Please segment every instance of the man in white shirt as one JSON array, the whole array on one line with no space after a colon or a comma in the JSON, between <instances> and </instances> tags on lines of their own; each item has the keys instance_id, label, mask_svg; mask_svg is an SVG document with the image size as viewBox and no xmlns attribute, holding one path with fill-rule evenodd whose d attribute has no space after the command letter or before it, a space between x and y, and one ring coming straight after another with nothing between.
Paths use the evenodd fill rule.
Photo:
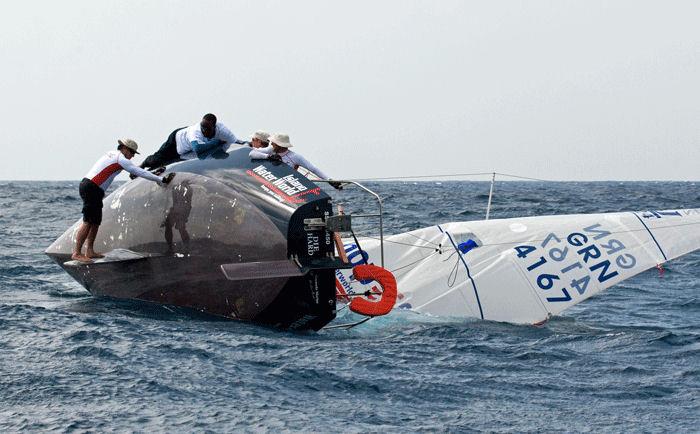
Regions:
<instances>
[{"instance_id":1,"label":"man in white shirt","mask_svg":"<svg viewBox=\"0 0 700 434\"><path fill-rule=\"evenodd\" d=\"M141 168L155 169L178 161L197 158L204 159L211 156L215 157L228 149L230 145L237 142L236 136L222 123L217 121L216 116L210 113L204 116L201 122L188 127L179 128L172 132L157 152L146 158L142 164Z\"/></svg>"},{"instance_id":2,"label":"man in white shirt","mask_svg":"<svg viewBox=\"0 0 700 434\"><path fill-rule=\"evenodd\" d=\"M297 170L300 166L308 170L321 179L327 180L330 179L326 174L315 166L303 156L288 149L293 146L290 142L288 134L272 134L269 138L270 146L263 148L250 150L249 156L253 159L266 159L274 161L280 161ZM340 182L329 182L330 185L337 189L342 189Z\"/></svg>"},{"instance_id":3,"label":"man in white shirt","mask_svg":"<svg viewBox=\"0 0 700 434\"><path fill-rule=\"evenodd\" d=\"M138 146L134 140L128 139L120 140L116 151L110 151L96 162L80 183L79 192L83 202L83 222L76 234L76 244L73 250L72 259L84 262L89 262L94 258L99 258L104 256L94 251L94 243L102 218L102 201L107 190L116 176L124 169L132 175L144 178L162 185L169 183L175 175L171 174L162 178L140 168L130 161L137 152ZM82 247L87 239L86 254L82 255Z\"/></svg>"},{"instance_id":4,"label":"man in white shirt","mask_svg":"<svg viewBox=\"0 0 700 434\"><path fill-rule=\"evenodd\" d=\"M260 148L264 148L269 146L269 138L270 134L261 130L259 130L251 135L251 142L249 142L249 146L256 149Z\"/></svg>"}]
</instances>

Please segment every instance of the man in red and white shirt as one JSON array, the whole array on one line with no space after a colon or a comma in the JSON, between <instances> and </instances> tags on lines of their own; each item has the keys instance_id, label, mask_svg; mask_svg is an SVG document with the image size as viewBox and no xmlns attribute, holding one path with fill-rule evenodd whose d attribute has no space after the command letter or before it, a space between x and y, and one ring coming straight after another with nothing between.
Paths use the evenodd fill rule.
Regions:
<instances>
[{"instance_id":1,"label":"man in red and white shirt","mask_svg":"<svg viewBox=\"0 0 700 434\"><path fill-rule=\"evenodd\" d=\"M80 195L83 200L83 222L76 235L76 244L73 250L72 259L84 262L89 262L94 258L100 258L105 256L94 251L94 243L102 218L102 201L106 191L116 176L123 170L140 177L156 182L160 185L168 184L174 175L174 173L162 178L140 168L130 161L137 152L138 145L133 139L118 140L118 146L116 151L110 151L96 162L80 183L79 190ZM82 255L82 247L87 239L86 254Z\"/></svg>"}]
</instances>

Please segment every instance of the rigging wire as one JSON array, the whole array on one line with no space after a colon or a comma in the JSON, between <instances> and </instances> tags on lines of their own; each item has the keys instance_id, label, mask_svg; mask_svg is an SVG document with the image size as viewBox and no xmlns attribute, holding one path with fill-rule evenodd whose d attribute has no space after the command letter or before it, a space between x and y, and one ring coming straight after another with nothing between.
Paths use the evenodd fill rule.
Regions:
<instances>
[{"instance_id":1,"label":"rigging wire","mask_svg":"<svg viewBox=\"0 0 700 434\"><path fill-rule=\"evenodd\" d=\"M360 253L360 256L364 264L368 264L365 254L367 252L364 252L360 244L360 243L355 234L351 229L351 233L353 238Z\"/></svg>"},{"instance_id":2,"label":"rigging wire","mask_svg":"<svg viewBox=\"0 0 700 434\"><path fill-rule=\"evenodd\" d=\"M480 172L478 173L468 173L456 174L434 175L422 175L402 176L380 177L367 178L353 179L349 179L352 181L376 181L381 180L404 179L419 179L428 178L447 177L470 176L477 176L492 175L493 172Z\"/></svg>"},{"instance_id":3,"label":"rigging wire","mask_svg":"<svg viewBox=\"0 0 700 434\"><path fill-rule=\"evenodd\" d=\"M348 330L354 327L362 324L368 321L373 318L376 318L371 316L363 319L357 322L353 323L328 326L323 327L323 330L342 329Z\"/></svg>"},{"instance_id":4,"label":"rigging wire","mask_svg":"<svg viewBox=\"0 0 700 434\"><path fill-rule=\"evenodd\" d=\"M455 263L448 276L447 283L448 288L452 288L457 278L458 272L459 261L459 257L458 257L455 262Z\"/></svg>"},{"instance_id":5,"label":"rigging wire","mask_svg":"<svg viewBox=\"0 0 700 434\"><path fill-rule=\"evenodd\" d=\"M429 249L437 251L440 249L431 246L421 245L414 244L391 240L388 240L385 236L384 238L384 242L387 243L391 243L395 244L408 246L412 247ZM362 235L363 237L376 240L378 240L381 238L374 236L366 235Z\"/></svg>"},{"instance_id":6,"label":"rigging wire","mask_svg":"<svg viewBox=\"0 0 700 434\"><path fill-rule=\"evenodd\" d=\"M445 178L452 177L479 176L493 175L494 174L511 178L528 180L542 182L556 182L556 181L526 176L496 172L477 172L473 173L442 174L422 175L408 175L400 176L380 177L366 178L348 179L351 181L373 181L390 180L413 179Z\"/></svg>"},{"instance_id":7,"label":"rigging wire","mask_svg":"<svg viewBox=\"0 0 700 434\"><path fill-rule=\"evenodd\" d=\"M400 267L389 270L389 271L393 273L398 271L416 264L419 262L423 261L431 257L437 253L439 253L439 250L437 250L432 253L427 256L426 256L408 264L404 265Z\"/></svg>"},{"instance_id":8,"label":"rigging wire","mask_svg":"<svg viewBox=\"0 0 700 434\"><path fill-rule=\"evenodd\" d=\"M502 173L498 172L493 172L497 175L509 177L519 179L529 180L541 182L558 182L553 180L548 180L537 178L518 175Z\"/></svg>"},{"instance_id":9,"label":"rigging wire","mask_svg":"<svg viewBox=\"0 0 700 434\"><path fill-rule=\"evenodd\" d=\"M406 233L406 234L411 236L419 240L423 241L428 244L431 244L438 247L439 249L441 246L442 245L425 239L420 237L410 232Z\"/></svg>"}]
</instances>

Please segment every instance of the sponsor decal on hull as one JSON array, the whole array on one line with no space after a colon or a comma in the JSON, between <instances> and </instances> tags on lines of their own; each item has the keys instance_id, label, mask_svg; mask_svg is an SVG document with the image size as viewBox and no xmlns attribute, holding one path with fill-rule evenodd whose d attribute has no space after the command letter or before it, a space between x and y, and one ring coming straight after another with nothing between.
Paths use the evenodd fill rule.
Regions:
<instances>
[{"instance_id":1,"label":"sponsor decal on hull","mask_svg":"<svg viewBox=\"0 0 700 434\"><path fill-rule=\"evenodd\" d=\"M306 203L305 196L311 194L316 195L320 195L320 187L310 189L302 183L298 177L293 174L287 175L283 177L279 177L272 173L264 165L260 165L251 170L247 170L246 173L261 183L262 190L266 192L280 202L286 202L296 204Z\"/></svg>"}]
</instances>

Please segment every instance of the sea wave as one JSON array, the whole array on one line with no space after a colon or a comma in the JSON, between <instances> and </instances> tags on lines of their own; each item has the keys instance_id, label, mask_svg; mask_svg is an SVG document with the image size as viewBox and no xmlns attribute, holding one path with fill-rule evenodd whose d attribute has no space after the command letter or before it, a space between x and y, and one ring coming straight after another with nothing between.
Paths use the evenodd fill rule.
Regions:
<instances>
[{"instance_id":1,"label":"sea wave","mask_svg":"<svg viewBox=\"0 0 700 434\"><path fill-rule=\"evenodd\" d=\"M408 311L370 321L350 330L323 330L317 333L291 333L212 317L190 310L142 302L94 298L45 256L42 251L81 216L76 182L13 182L0 182L0 234L4 248L0 271L0 425L1 431L339 431L348 432L465 431L524 432L535 431L590 432L651 431L694 432L699 425L700 353L700 251L668 263L662 279L656 269L643 273L536 327L423 315ZM496 182L491 219L531 215L700 207L700 200L689 183L554 183ZM386 233L402 232L438 223L484 218L490 185L483 182L369 182L384 197ZM350 189L331 193L350 210L374 211L377 204ZM334 324L352 322L356 317L345 309ZM377 228L367 223L360 232L371 233Z\"/></svg>"}]
</instances>

